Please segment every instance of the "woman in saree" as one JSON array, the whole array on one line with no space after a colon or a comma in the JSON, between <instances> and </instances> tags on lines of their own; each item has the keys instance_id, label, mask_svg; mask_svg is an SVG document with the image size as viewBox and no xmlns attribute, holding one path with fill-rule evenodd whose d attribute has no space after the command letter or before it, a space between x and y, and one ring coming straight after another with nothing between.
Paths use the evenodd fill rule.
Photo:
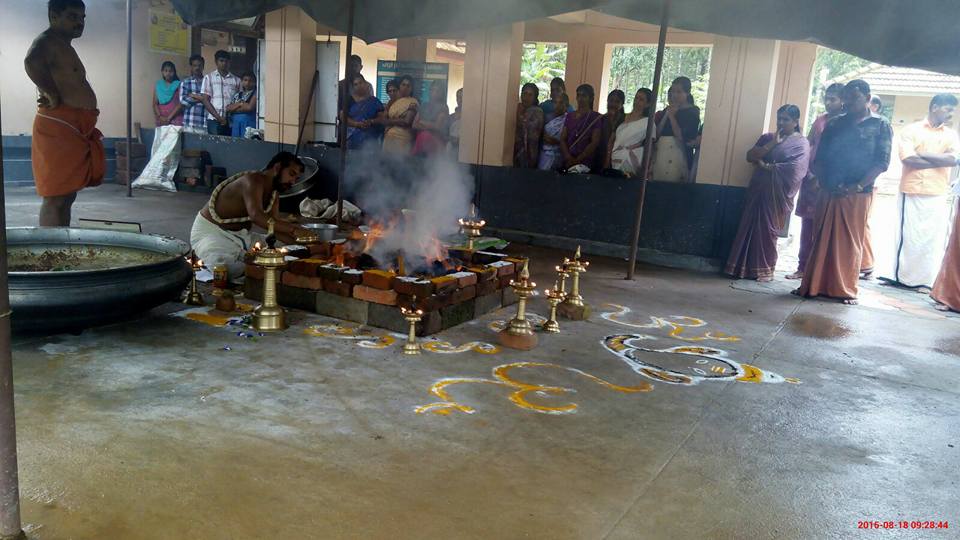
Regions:
<instances>
[{"instance_id":1,"label":"woman in saree","mask_svg":"<svg viewBox=\"0 0 960 540\"><path fill-rule=\"evenodd\" d=\"M607 111L604 115L601 137L601 141L600 150L597 154L598 162L594 170L601 170L609 166L607 158L610 154L612 147L610 144L617 130L624 121L626 116L625 111L625 95L622 90L616 89L608 93L607 104Z\"/></svg>"},{"instance_id":2,"label":"woman in saree","mask_svg":"<svg viewBox=\"0 0 960 540\"><path fill-rule=\"evenodd\" d=\"M523 168L534 168L538 165L541 136L544 124L544 114L538 103L539 89L534 83L525 83L521 91L521 99L517 106L516 117L516 132L514 150L514 167Z\"/></svg>"},{"instance_id":3,"label":"woman in saree","mask_svg":"<svg viewBox=\"0 0 960 540\"><path fill-rule=\"evenodd\" d=\"M808 140L802 135L799 124L800 112L798 106L787 104L777 110L777 132L761 136L754 147L747 153L747 160L755 165L737 235L725 268L726 273L736 278L754 279L760 282L772 282L777 262L777 239L793 209L794 199L808 170L810 146Z\"/></svg>"},{"instance_id":4,"label":"woman in saree","mask_svg":"<svg viewBox=\"0 0 960 540\"><path fill-rule=\"evenodd\" d=\"M354 76L351 82L351 91L352 103L348 111L347 124L347 145L349 149L359 149L374 141L378 141L382 135L382 127L373 124L373 120L384 110L384 105L372 94L372 86L359 74Z\"/></svg>"},{"instance_id":5,"label":"woman in saree","mask_svg":"<svg viewBox=\"0 0 960 540\"><path fill-rule=\"evenodd\" d=\"M412 97L414 83L412 77L405 75L398 80L396 99L392 99L386 108L385 113L377 118L373 123L381 125L385 128L383 147L384 152L396 155L410 155L414 139L412 127L419 107L419 102Z\"/></svg>"},{"instance_id":6,"label":"woman in saree","mask_svg":"<svg viewBox=\"0 0 960 540\"><path fill-rule=\"evenodd\" d=\"M435 81L430 86L429 101L420 108L416 116L413 126L417 133L413 150L413 155L430 156L443 151L446 146L449 111L446 101L446 87L443 83Z\"/></svg>"},{"instance_id":7,"label":"woman in saree","mask_svg":"<svg viewBox=\"0 0 960 540\"><path fill-rule=\"evenodd\" d=\"M178 78L175 65L169 61L164 61L161 68L161 79L157 81L154 91L153 105L157 127L169 125L182 126L183 121L182 106L180 99L180 79Z\"/></svg>"},{"instance_id":8,"label":"woman in saree","mask_svg":"<svg viewBox=\"0 0 960 540\"><path fill-rule=\"evenodd\" d=\"M651 103L652 103L652 91L646 88L640 88L634 96L632 112L627 115L614 134L609 144L609 151L607 161L607 167L618 170L629 176L633 176L641 174L642 163Z\"/></svg>"},{"instance_id":9,"label":"woman in saree","mask_svg":"<svg viewBox=\"0 0 960 540\"><path fill-rule=\"evenodd\" d=\"M673 82L668 92L668 106L656 114L654 119L657 127L656 153L654 157L653 180L672 182L686 182L690 177L693 155L693 148L687 144L698 136L700 117L700 110L695 106L691 93L691 80L686 77L678 77Z\"/></svg>"},{"instance_id":10,"label":"woman in saree","mask_svg":"<svg viewBox=\"0 0 960 540\"><path fill-rule=\"evenodd\" d=\"M560 141L569 105L569 96L565 93L560 93L554 100L554 110L562 112L545 124L543 134L543 143L538 162L538 168L542 170L547 170L558 171L563 167L564 159L560 146Z\"/></svg>"},{"instance_id":11,"label":"woman in saree","mask_svg":"<svg viewBox=\"0 0 960 540\"><path fill-rule=\"evenodd\" d=\"M565 170L573 172L591 172L595 168L596 160L596 154L599 150L601 139L603 116L593 110L594 90L589 84L582 84L576 90L577 110L566 115L563 131L560 138Z\"/></svg>"}]
</instances>

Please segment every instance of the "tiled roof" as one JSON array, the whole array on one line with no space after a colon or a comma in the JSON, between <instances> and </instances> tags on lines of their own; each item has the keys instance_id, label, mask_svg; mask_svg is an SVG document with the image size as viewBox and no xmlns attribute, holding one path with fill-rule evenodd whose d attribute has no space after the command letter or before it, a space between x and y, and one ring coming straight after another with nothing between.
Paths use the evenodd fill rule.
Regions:
<instances>
[{"instance_id":1,"label":"tiled roof","mask_svg":"<svg viewBox=\"0 0 960 540\"><path fill-rule=\"evenodd\" d=\"M831 80L827 84L835 82L846 82L856 79L863 79L870 84L871 92L875 94L898 95L932 95L940 93L947 93L960 94L960 77L912 68L893 67L876 64L872 64L864 68L846 74Z\"/></svg>"}]
</instances>

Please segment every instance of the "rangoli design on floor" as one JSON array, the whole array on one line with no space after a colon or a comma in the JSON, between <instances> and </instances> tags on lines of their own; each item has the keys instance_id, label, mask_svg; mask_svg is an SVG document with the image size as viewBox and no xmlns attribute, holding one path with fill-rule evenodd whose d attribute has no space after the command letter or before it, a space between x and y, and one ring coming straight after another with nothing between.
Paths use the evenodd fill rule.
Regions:
<instances>
[{"instance_id":1,"label":"rangoli design on floor","mask_svg":"<svg viewBox=\"0 0 960 540\"><path fill-rule=\"evenodd\" d=\"M673 316L667 317L649 316L650 322L644 323L627 320L627 316L633 311L629 307L616 304L605 304L615 310L600 314L602 318L620 325L638 329L670 329L669 337L684 341L698 342L711 340L725 342L735 342L740 341L740 337L708 331L698 336L690 336L685 333L687 329L707 327L707 322L698 318L686 316Z\"/></svg>"},{"instance_id":2,"label":"rangoli design on floor","mask_svg":"<svg viewBox=\"0 0 960 540\"><path fill-rule=\"evenodd\" d=\"M460 384L483 384L501 386L513 390L509 398L517 407L543 414L561 415L575 413L578 408L578 404L570 402L555 406L530 401L531 394L538 397L559 396L576 392L572 388L545 385L520 381L509 373L515 369L545 368L563 370L580 376L611 390L623 393L649 392L654 388L650 383L644 382L636 386L628 387L614 384L578 369L549 363L531 362L517 362L495 366L492 371L492 378L448 378L439 380L431 386L430 392L442 401L420 406L415 408L415 412L419 414L429 413L441 415L448 415L454 411L470 414L476 413L476 409L468 405L458 402L449 395L448 388Z\"/></svg>"},{"instance_id":3,"label":"rangoli design on floor","mask_svg":"<svg viewBox=\"0 0 960 540\"><path fill-rule=\"evenodd\" d=\"M398 340L394 336L387 334L376 334L363 327L350 326L346 326L334 323L328 324L319 324L310 326L304 330L305 334L315 337L329 338L353 341L360 347L370 349L384 349L394 344Z\"/></svg>"}]
</instances>

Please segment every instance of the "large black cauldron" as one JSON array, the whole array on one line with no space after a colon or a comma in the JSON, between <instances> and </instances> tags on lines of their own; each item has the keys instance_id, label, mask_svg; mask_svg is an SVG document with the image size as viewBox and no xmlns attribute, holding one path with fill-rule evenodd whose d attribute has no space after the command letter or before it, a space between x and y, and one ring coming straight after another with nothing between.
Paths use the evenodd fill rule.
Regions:
<instances>
[{"instance_id":1,"label":"large black cauldron","mask_svg":"<svg viewBox=\"0 0 960 540\"><path fill-rule=\"evenodd\" d=\"M10 301L13 313L11 320L14 331L19 333L48 332L60 330L75 331L101 324L125 320L166 302L177 299L191 278L191 268L184 258L190 251L188 243L174 238L128 232L70 228L13 228L7 230Z\"/></svg>"}]
</instances>

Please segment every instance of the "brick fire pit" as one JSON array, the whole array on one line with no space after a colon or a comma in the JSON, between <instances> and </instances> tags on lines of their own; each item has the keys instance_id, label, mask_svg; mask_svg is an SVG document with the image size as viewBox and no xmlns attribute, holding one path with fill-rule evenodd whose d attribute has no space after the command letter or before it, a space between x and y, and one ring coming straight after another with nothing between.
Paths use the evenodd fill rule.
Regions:
<instances>
[{"instance_id":1,"label":"brick fire pit","mask_svg":"<svg viewBox=\"0 0 960 540\"><path fill-rule=\"evenodd\" d=\"M431 335L517 302L509 284L522 264L522 260L491 252L454 252L461 267L438 277L418 276L401 276L391 270L375 269L361 270L335 263L331 254L336 252L338 242L310 246L310 251L288 253L298 258L288 263L278 281L278 301L284 307L300 309L332 317L403 333L408 330L408 324L400 314L399 306L410 307L415 296L418 308L424 311L423 319L417 326L417 334L421 336ZM263 281L263 268L249 263L246 267L245 297L262 301Z\"/></svg>"}]
</instances>

